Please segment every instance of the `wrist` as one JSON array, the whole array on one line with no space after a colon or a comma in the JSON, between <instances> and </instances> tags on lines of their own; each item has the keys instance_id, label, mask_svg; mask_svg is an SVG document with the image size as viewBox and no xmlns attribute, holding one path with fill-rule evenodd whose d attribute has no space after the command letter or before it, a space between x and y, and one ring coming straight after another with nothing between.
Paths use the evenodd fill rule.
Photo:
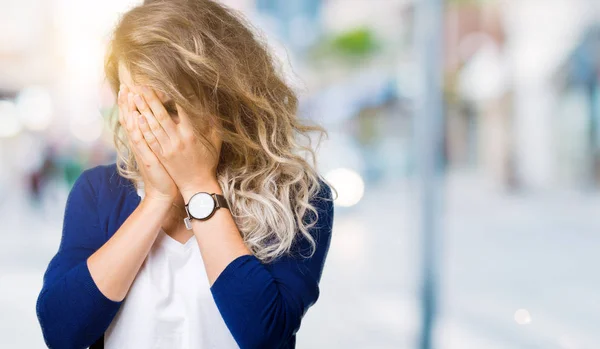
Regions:
<instances>
[{"instance_id":1,"label":"wrist","mask_svg":"<svg viewBox=\"0 0 600 349\"><path fill-rule=\"evenodd\" d=\"M185 204L187 204L192 196L197 193L200 192L223 194L223 192L216 178L212 178L204 181L200 181L188 184L180 190Z\"/></svg>"},{"instance_id":2,"label":"wrist","mask_svg":"<svg viewBox=\"0 0 600 349\"><path fill-rule=\"evenodd\" d=\"M160 198L155 198L151 196L146 196L141 200L140 205L141 209L145 211L152 212L153 214L164 215L168 213L170 209L173 204L173 200Z\"/></svg>"}]
</instances>

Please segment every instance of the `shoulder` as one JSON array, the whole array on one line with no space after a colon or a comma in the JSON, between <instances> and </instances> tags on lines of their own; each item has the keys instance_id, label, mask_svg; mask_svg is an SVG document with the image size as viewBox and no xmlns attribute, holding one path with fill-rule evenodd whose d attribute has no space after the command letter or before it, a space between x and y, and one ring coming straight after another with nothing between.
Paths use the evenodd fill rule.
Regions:
<instances>
[{"instance_id":1,"label":"shoulder","mask_svg":"<svg viewBox=\"0 0 600 349\"><path fill-rule=\"evenodd\" d=\"M94 203L98 211L109 210L115 207L116 203L124 203L131 191L135 192L135 188L130 180L122 177L117 170L116 163L100 165L84 170L73 185L70 196L75 197L84 197L86 201Z\"/></svg>"},{"instance_id":2,"label":"shoulder","mask_svg":"<svg viewBox=\"0 0 600 349\"><path fill-rule=\"evenodd\" d=\"M131 185L131 183L126 179L120 176L117 170L117 167L115 163L100 165L84 170L76 182L83 182L93 189L97 196L107 191L112 192Z\"/></svg>"},{"instance_id":3,"label":"shoulder","mask_svg":"<svg viewBox=\"0 0 600 349\"><path fill-rule=\"evenodd\" d=\"M310 201L313 206L317 212L317 223L320 228L330 229L333 221L334 209L334 203L333 192L335 189L330 186L321 176L319 179L319 189L315 195L313 195Z\"/></svg>"},{"instance_id":4,"label":"shoulder","mask_svg":"<svg viewBox=\"0 0 600 349\"><path fill-rule=\"evenodd\" d=\"M319 190L311 196L310 203L314 210L310 209L306 211L303 221L308 228L308 232L313 240L315 249L313 249L313 244L303 234L297 234L296 239L291 249L294 254L298 253L302 256L310 255L314 252L313 257L324 258L328 251L332 236L334 213L334 204L333 193L334 189L321 177L319 179Z\"/></svg>"},{"instance_id":5,"label":"shoulder","mask_svg":"<svg viewBox=\"0 0 600 349\"><path fill-rule=\"evenodd\" d=\"M70 193L71 201L70 207L79 206L97 216L101 227L110 237L118 228L136 206L139 198L137 195L135 187L131 181L123 177L118 173L116 163L100 165L84 170L76 181Z\"/></svg>"},{"instance_id":6,"label":"shoulder","mask_svg":"<svg viewBox=\"0 0 600 349\"><path fill-rule=\"evenodd\" d=\"M99 185L103 185L112 182L116 183L117 177L121 178L120 177L117 171L115 162L110 164L100 165L84 170L80 176L90 183L96 187Z\"/></svg>"}]
</instances>

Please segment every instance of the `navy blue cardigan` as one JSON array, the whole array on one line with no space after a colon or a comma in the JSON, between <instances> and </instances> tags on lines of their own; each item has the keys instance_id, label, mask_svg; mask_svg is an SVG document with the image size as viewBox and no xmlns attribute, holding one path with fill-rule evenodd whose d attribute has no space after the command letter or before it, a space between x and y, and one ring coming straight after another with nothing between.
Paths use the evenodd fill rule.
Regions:
<instances>
[{"instance_id":1,"label":"navy blue cardigan","mask_svg":"<svg viewBox=\"0 0 600 349\"><path fill-rule=\"evenodd\" d=\"M46 344L51 348L102 348L104 334L122 303L113 301L102 294L91 277L87 264L87 258L102 246L117 230L138 205L140 200L132 183L117 173L116 164L87 169L76 181L67 200L61 241L58 251L50 262L43 279L43 287L37 299L36 310ZM307 309L316 302L319 295L319 282L330 243L333 217L333 207L331 189L322 181L322 191L311 200L317 208L319 220L310 230L317 243L316 253L309 258L302 258L311 250L306 239L299 238L294 245L292 253L267 264L263 263L254 256L241 256L232 261L217 278L210 289L218 308L228 328L241 348L294 348L296 332ZM308 213L306 219L314 220L314 213Z\"/></svg>"}]
</instances>

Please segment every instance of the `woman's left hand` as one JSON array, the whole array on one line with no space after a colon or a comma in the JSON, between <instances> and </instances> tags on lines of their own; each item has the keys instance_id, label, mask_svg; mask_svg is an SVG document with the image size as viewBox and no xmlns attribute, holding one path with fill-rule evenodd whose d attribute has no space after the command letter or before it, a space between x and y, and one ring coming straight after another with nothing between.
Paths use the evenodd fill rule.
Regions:
<instances>
[{"instance_id":1,"label":"woman's left hand","mask_svg":"<svg viewBox=\"0 0 600 349\"><path fill-rule=\"evenodd\" d=\"M144 86L141 95L137 94L133 97L137 107L141 114L139 121L139 126L148 145L158 157L173 179L186 201L197 191L201 188L213 188L218 187L216 172L222 143L215 130L210 130L204 135L213 145L217 151L216 155L209 149L196 137L192 123L188 115L177 105L177 110L180 122L175 123L154 91L148 87Z\"/></svg>"}]
</instances>

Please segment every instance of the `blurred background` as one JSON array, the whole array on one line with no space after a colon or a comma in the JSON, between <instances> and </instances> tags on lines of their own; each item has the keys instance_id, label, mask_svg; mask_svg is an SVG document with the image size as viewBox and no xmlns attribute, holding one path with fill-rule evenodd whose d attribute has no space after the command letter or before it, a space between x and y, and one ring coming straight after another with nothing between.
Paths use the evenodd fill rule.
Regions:
<instances>
[{"instance_id":1,"label":"blurred background","mask_svg":"<svg viewBox=\"0 0 600 349\"><path fill-rule=\"evenodd\" d=\"M320 300L306 315L298 335L298 348L426 348L423 332L431 328L432 348L600 348L600 253L600 2L596 0L446 0L413 0L229 0L223 2L243 12L266 35L301 98L300 117L314 120L328 129L330 137L319 146L319 169L339 190L332 244L322 280ZM45 267L58 248L65 202L72 183L84 169L116 160L107 118L115 100L101 72L104 49L118 17L141 1L121 0L0 0L0 348L44 348L44 344L34 311Z\"/></svg>"}]
</instances>

